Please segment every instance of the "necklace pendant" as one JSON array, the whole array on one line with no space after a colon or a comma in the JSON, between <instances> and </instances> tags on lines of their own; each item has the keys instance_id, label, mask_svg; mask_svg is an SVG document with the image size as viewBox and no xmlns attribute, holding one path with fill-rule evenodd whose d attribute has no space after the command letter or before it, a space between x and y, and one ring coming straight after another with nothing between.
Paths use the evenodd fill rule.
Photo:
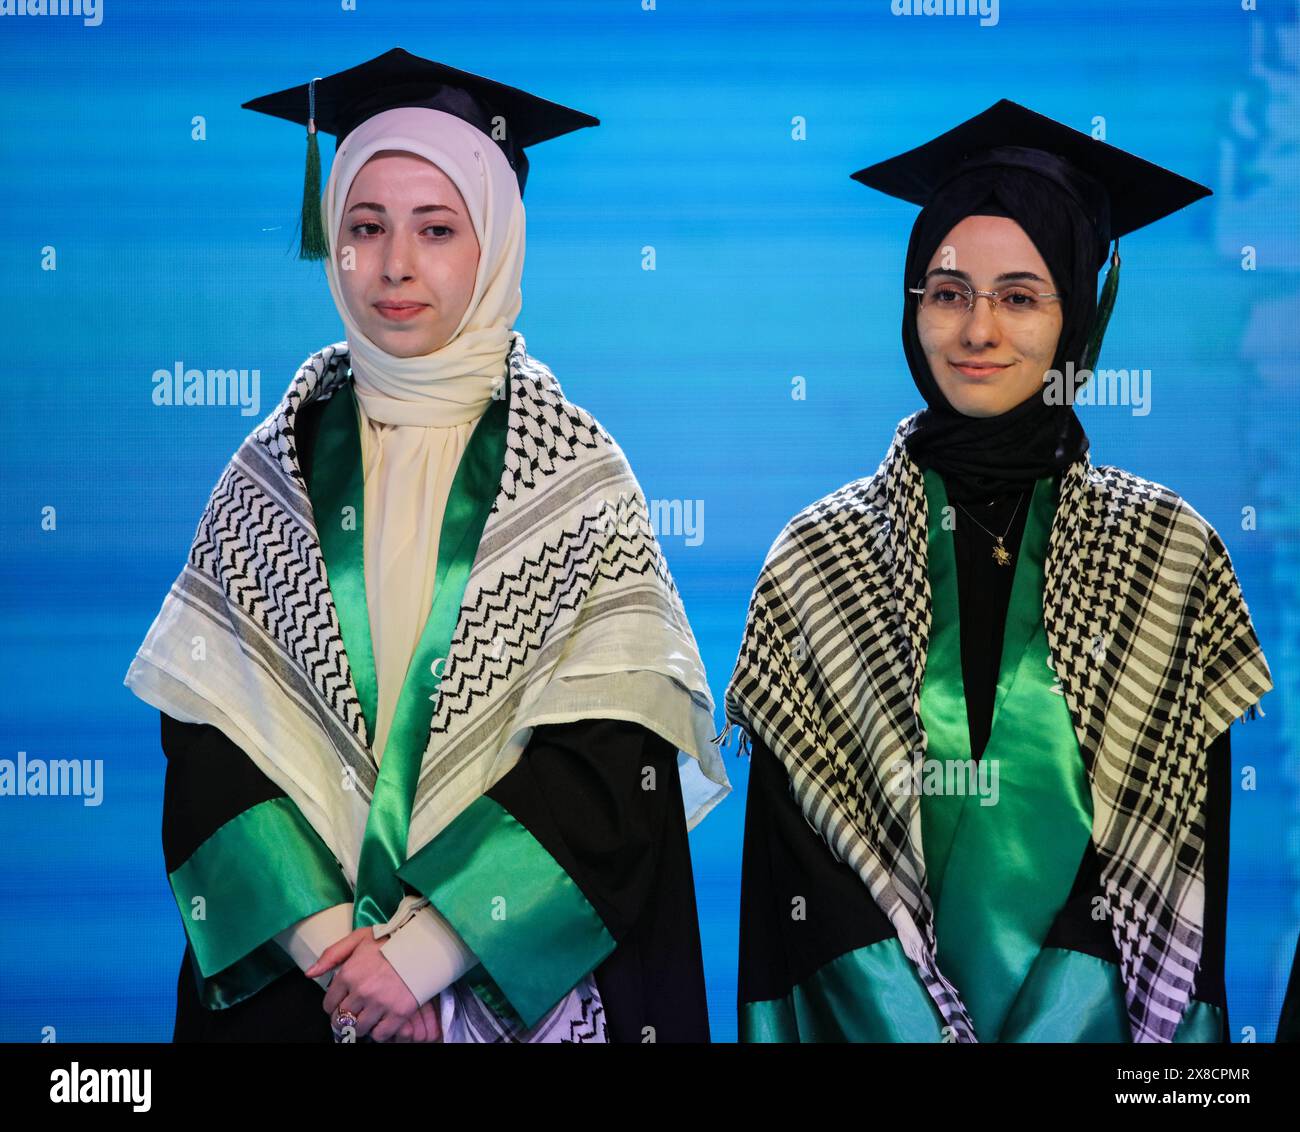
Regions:
<instances>
[{"instance_id":1,"label":"necklace pendant","mask_svg":"<svg viewBox=\"0 0 1300 1132\"><path fill-rule=\"evenodd\" d=\"M992 557L999 566L1008 566L1012 561L1012 555L1004 546L1000 537L992 549Z\"/></svg>"}]
</instances>

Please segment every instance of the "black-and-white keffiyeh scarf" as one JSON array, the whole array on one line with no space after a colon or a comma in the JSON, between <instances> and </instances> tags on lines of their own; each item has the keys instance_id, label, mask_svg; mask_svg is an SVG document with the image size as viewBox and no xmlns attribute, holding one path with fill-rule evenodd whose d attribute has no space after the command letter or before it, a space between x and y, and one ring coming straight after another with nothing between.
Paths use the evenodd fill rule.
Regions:
<instances>
[{"instance_id":1,"label":"black-and-white keffiyeh scarf","mask_svg":"<svg viewBox=\"0 0 1300 1132\"><path fill-rule=\"evenodd\" d=\"M527 1044L531 1043L596 1044L609 1042L603 1003L594 979L588 974L570 994L563 1009L553 1009L529 1029L487 1006L463 980L453 984L439 996L438 1004L442 1042L449 1043Z\"/></svg>"},{"instance_id":2,"label":"black-and-white keffiyeh scarf","mask_svg":"<svg viewBox=\"0 0 1300 1132\"><path fill-rule=\"evenodd\" d=\"M696 644L649 516L648 504L620 448L589 413L566 400L551 370L527 354L523 335L515 334L508 357L510 387L505 466L469 577L423 756L409 826L408 859L515 765L536 725L613 717L643 724L677 746L688 829L730 791L721 757L712 742L713 705ZM347 379L348 347L341 341L305 360L280 403L242 444L220 477L199 523L189 558L137 653L124 682L142 699L182 721L214 724L290 796L356 885L358 860L378 772L327 580L311 503L295 449L296 421L304 405L338 391ZM580 986L555 1010L590 1017ZM555 1031L555 1011L534 1030Z\"/></svg>"},{"instance_id":3,"label":"black-and-white keffiyeh scarf","mask_svg":"<svg viewBox=\"0 0 1300 1132\"><path fill-rule=\"evenodd\" d=\"M1065 469L1045 567L1044 621L1053 667L1061 682L1088 772L1094 808L1093 832L1113 937L1119 951L1133 1042L1169 1042L1181 1020L1194 986L1203 946L1207 746L1273 686L1227 551L1216 531L1172 490L1114 467L1093 465L1086 455ZM892 924L956 1041L975 1042L974 1027L957 990L938 970L932 908L924 881L919 796L887 789L900 757L918 765L927 751L919 703L930 627L931 596L927 568L927 503L922 472L901 443L913 418L903 420L877 473L844 486L796 515L772 545L754 591L740 655L724 701L728 722L761 739L784 763L803 814L839 859L854 868Z\"/></svg>"}]
</instances>

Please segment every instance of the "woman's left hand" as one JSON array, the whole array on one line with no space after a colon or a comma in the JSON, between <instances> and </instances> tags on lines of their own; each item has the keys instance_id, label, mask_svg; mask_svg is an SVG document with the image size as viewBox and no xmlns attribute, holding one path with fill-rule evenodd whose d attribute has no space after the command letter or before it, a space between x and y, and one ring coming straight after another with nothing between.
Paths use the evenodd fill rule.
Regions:
<instances>
[{"instance_id":1,"label":"woman's left hand","mask_svg":"<svg viewBox=\"0 0 1300 1132\"><path fill-rule=\"evenodd\" d=\"M443 1042L438 1007L438 998L436 997L420 1006L410 1018L404 1021L392 1040L396 1043L426 1043Z\"/></svg>"},{"instance_id":2,"label":"woman's left hand","mask_svg":"<svg viewBox=\"0 0 1300 1132\"><path fill-rule=\"evenodd\" d=\"M391 1039L407 1019L418 1010L419 1004L401 977L381 952L382 940L375 940L372 928L364 927L353 931L329 947L305 973L312 979L338 966L323 1000L323 1008L332 1018L336 1010L350 1011L357 1019L354 1035L358 1038L369 1036L373 1041L382 1042Z\"/></svg>"}]
</instances>

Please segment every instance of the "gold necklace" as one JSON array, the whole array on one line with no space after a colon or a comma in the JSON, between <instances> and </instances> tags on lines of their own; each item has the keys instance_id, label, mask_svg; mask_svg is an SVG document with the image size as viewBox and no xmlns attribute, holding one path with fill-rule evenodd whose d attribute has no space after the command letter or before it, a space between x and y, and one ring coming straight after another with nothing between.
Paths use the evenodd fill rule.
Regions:
<instances>
[{"instance_id":1,"label":"gold necklace","mask_svg":"<svg viewBox=\"0 0 1300 1132\"><path fill-rule=\"evenodd\" d=\"M991 537L996 541L992 549L992 557L997 564L1002 567L1010 565L1013 560L1013 554L1004 546L1004 537L1009 531L1014 522L1020 506L1024 499L1024 493L1022 493L1013 512L1012 517L1002 535L998 535L984 527L964 506L959 503L955 504L974 522Z\"/></svg>"}]
</instances>

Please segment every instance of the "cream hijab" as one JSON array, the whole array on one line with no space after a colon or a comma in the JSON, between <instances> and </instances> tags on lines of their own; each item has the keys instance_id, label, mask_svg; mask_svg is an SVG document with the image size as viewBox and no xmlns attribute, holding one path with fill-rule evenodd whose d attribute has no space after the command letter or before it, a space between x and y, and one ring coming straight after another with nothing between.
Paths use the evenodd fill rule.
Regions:
<instances>
[{"instance_id":1,"label":"cream hijab","mask_svg":"<svg viewBox=\"0 0 1300 1132\"><path fill-rule=\"evenodd\" d=\"M321 204L329 251L326 267L330 290L346 329L358 405L364 480L365 583L378 688L377 715L371 750L381 760L404 679L433 600L440 530L452 479L470 436L505 373L511 328L522 306L521 283L525 242L525 216L516 178L500 148L477 129L454 115L427 108L400 108L379 113L348 134L336 152ZM465 202L481 249L472 298L451 340L430 354L405 359L385 352L362 332L347 306L337 277L336 248L347 244L340 230L348 192L355 176L373 155L385 150L409 151L434 163L454 183Z\"/></svg>"}]
</instances>

